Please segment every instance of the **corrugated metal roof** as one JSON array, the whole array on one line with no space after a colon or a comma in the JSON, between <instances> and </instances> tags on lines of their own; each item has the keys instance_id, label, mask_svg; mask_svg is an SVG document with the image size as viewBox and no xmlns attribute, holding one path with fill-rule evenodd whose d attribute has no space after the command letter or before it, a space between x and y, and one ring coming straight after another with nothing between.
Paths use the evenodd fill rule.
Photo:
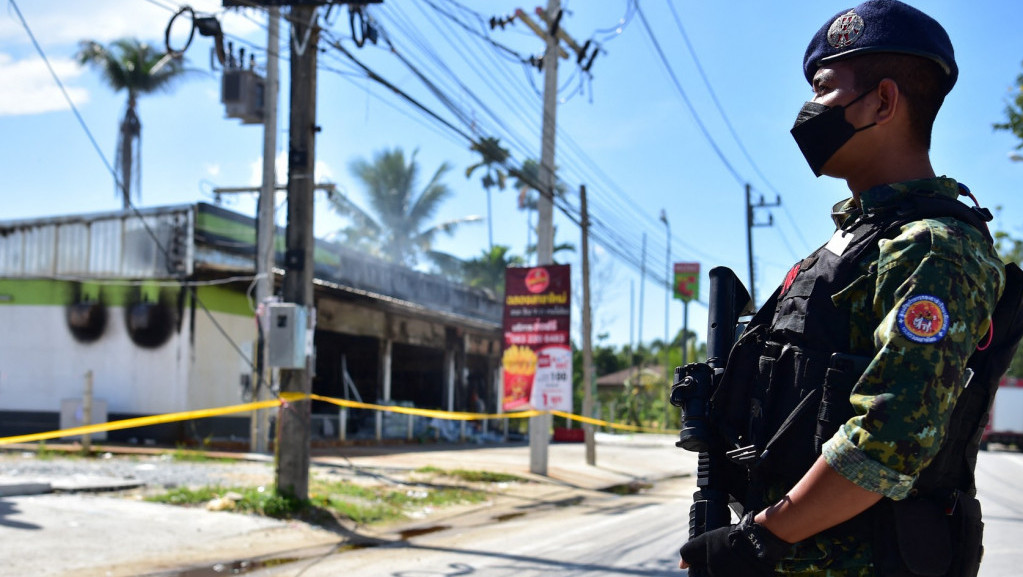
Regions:
<instances>
[{"instance_id":1,"label":"corrugated metal roof","mask_svg":"<svg viewBox=\"0 0 1023 577\"><path fill-rule=\"evenodd\" d=\"M9 277L59 278L70 277L109 278L171 278L191 274L193 243L193 223L194 207L189 205L145 210L128 213L123 212L0 222L0 276Z\"/></svg>"}]
</instances>

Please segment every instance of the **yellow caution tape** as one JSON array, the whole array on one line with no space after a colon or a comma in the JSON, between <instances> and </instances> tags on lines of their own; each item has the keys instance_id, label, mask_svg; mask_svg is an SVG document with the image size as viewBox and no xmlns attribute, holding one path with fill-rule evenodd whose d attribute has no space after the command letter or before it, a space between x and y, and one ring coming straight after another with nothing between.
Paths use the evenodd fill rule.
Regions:
<instances>
[{"instance_id":1,"label":"yellow caution tape","mask_svg":"<svg viewBox=\"0 0 1023 577\"><path fill-rule=\"evenodd\" d=\"M507 418L525 418L542 415L544 411L532 410L509 413L490 414L462 412L455 412L388 405L378 405L316 395L310 395L312 399L331 403L342 407L366 409L450 420L481 420Z\"/></svg>"},{"instance_id":2,"label":"yellow caution tape","mask_svg":"<svg viewBox=\"0 0 1023 577\"><path fill-rule=\"evenodd\" d=\"M625 430L637 432L656 433L662 433L675 432L670 430L615 423L565 412L553 410L549 412L553 415L580 422L600 426L604 426L620 430Z\"/></svg>"},{"instance_id":3,"label":"yellow caution tape","mask_svg":"<svg viewBox=\"0 0 1023 577\"><path fill-rule=\"evenodd\" d=\"M218 408L182 412L133 418L53 431L0 438L0 445L38 441L62 437L83 435L107 431L133 428L157 424L217 416L278 406L283 402L279 399L270 400L222 407Z\"/></svg>"},{"instance_id":4,"label":"yellow caution tape","mask_svg":"<svg viewBox=\"0 0 1023 577\"><path fill-rule=\"evenodd\" d=\"M316 400L331 403L342 407L365 409L450 420L518 419L550 414L592 425L637 432L664 433L673 431L610 422L559 411L530 410L507 413L479 413L457 412L365 403L330 397L293 392L285 392L275 399L214 408L140 417L52 431L0 438L0 445L32 442L64 437L77 436L108 431L135 428L151 425L204 418L271 408L306 400Z\"/></svg>"}]
</instances>

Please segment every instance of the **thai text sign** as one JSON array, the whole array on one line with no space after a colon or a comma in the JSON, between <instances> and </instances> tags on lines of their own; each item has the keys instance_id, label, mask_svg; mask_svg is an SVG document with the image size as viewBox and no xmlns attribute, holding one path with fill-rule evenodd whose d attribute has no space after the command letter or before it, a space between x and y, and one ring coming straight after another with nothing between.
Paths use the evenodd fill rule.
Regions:
<instances>
[{"instance_id":1,"label":"thai text sign","mask_svg":"<svg viewBox=\"0 0 1023 577\"><path fill-rule=\"evenodd\" d=\"M674 264L674 298L687 302L699 299L699 292L700 264L697 262L680 262Z\"/></svg>"},{"instance_id":2,"label":"thai text sign","mask_svg":"<svg viewBox=\"0 0 1023 577\"><path fill-rule=\"evenodd\" d=\"M504 320L504 351L502 361L504 385L502 407L506 412L530 408L572 412L572 358L570 340L570 265L547 265L545 266L506 269Z\"/></svg>"}]
</instances>

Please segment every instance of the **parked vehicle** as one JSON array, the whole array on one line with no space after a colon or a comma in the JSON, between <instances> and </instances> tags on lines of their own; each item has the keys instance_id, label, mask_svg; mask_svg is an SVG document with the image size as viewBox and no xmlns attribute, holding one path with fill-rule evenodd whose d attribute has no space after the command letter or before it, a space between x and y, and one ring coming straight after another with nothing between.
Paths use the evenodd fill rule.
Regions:
<instances>
[{"instance_id":1,"label":"parked vehicle","mask_svg":"<svg viewBox=\"0 0 1023 577\"><path fill-rule=\"evenodd\" d=\"M1004 445L1015 445L1018 449L1023 449L1023 379L1011 377L1003 377L999 384L992 408L990 418L982 437L981 448L987 449L989 443L996 443Z\"/></svg>"}]
</instances>

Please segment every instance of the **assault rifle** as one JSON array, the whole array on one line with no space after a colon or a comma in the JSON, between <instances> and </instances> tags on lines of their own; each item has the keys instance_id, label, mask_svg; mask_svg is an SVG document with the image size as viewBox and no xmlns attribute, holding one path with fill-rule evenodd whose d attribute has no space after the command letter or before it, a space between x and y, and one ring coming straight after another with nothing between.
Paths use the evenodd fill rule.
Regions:
<instances>
[{"instance_id":1,"label":"assault rifle","mask_svg":"<svg viewBox=\"0 0 1023 577\"><path fill-rule=\"evenodd\" d=\"M739 497L741 484L746 476L726 454L737 447L715 425L711 417L711 398L724 372L728 355L743 327L739 324L739 318L753 313L753 304L747 290L731 269L724 267L717 267L709 271L710 285L707 348L707 359L705 363L691 363L675 369L674 381L670 394L670 403L681 408L682 428L676 446L698 453L697 486L689 516L689 537L693 538L707 531L730 524L729 503ZM704 572L690 569L690 575L701 577Z\"/></svg>"}]
</instances>

